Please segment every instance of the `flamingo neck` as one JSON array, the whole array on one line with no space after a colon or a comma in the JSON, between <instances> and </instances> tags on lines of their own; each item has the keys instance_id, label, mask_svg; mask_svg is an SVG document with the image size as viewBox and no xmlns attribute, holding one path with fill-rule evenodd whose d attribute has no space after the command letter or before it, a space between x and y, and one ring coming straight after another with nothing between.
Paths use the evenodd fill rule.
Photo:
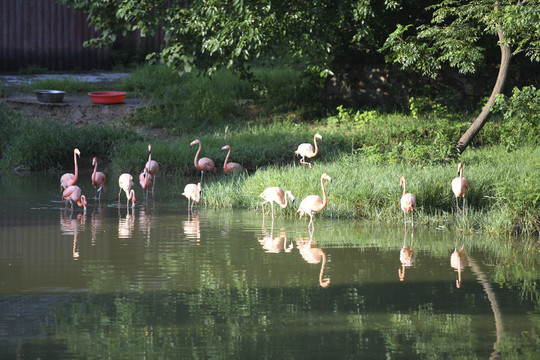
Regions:
<instances>
[{"instance_id":1,"label":"flamingo neck","mask_svg":"<svg viewBox=\"0 0 540 360\"><path fill-rule=\"evenodd\" d=\"M406 193L406 182L407 181L403 180L403 195L407 194Z\"/></svg>"},{"instance_id":2,"label":"flamingo neck","mask_svg":"<svg viewBox=\"0 0 540 360\"><path fill-rule=\"evenodd\" d=\"M74 163L75 167L74 174L73 183L72 181L71 185L75 185L77 181L78 177L78 168L77 159L77 155L74 151Z\"/></svg>"},{"instance_id":3,"label":"flamingo neck","mask_svg":"<svg viewBox=\"0 0 540 360\"><path fill-rule=\"evenodd\" d=\"M283 208L286 208L288 205L288 199L289 191L287 191L284 196L285 198L284 204L279 205Z\"/></svg>"},{"instance_id":4,"label":"flamingo neck","mask_svg":"<svg viewBox=\"0 0 540 360\"><path fill-rule=\"evenodd\" d=\"M227 165L228 159L230 155L231 149L229 148L228 152L225 159L223 169L224 167L225 172L227 169Z\"/></svg>"},{"instance_id":5,"label":"flamingo neck","mask_svg":"<svg viewBox=\"0 0 540 360\"><path fill-rule=\"evenodd\" d=\"M314 137L314 141L315 149L314 154L313 156L317 155L318 151L317 137L315 135Z\"/></svg>"},{"instance_id":6,"label":"flamingo neck","mask_svg":"<svg viewBox=\"0 0 540 360\"><path fill-rule=\"evenodd\" d=\"M201 150L201 144L199 141L199 145L198 150L195 156L194 160L194 164L196 168L200 170L198 164L198 157Z\"/></svg>"},{"instance_id":7,"label":"flamingo neck","mask_svg":"<svg viewBox=\"0 0 540 360\"><path fill-rule=\"evenodd\" d=\"M461 181L463 177L463 168L461 165L459 172L459 175Z\"/></svg>"},{"instance_id":8,"label":"flamingo neck","mask_svg":"<svg viewBox=\"0 0 540 360\"><path fill-rule=\"evenodd\" d=\"M323 193L323 202L321 208L321 210L326 207L327 203L327 196L324 184L324 178L321 178L321 185Z\"/></svg>"},{"instance_id":9,"label":"flamingo neck","mask_svg":"<svg viewBox=\"0 0 540 360\"><path fill-rule=\"evenodd\" d=\"M95 178L97 170L97 159L94 163L94 169L92 175L92 180L95 181Z\"/></svg>"}]
</instances>

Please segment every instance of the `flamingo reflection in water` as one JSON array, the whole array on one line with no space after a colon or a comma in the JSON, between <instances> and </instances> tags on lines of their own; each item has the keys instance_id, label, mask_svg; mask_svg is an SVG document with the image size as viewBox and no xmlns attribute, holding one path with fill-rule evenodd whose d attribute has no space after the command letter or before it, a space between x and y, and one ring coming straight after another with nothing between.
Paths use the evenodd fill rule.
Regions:
<instances>
[{"instance_id":1,"label":"flamingo reflection in water","mask_svg":"<svg viewBox=\"0 0 540 360\"><path fill-rule=\"evenodd\" d=\"M86 222L86 214L78 214L74 219L72 211L68 213L66 210L62 210L60 214L60 227L62 234L67 235L73 235L72 256L74 260L78 260L80 254L79 254L77 242L77 238L79 230L84 231L85 226Z\"/></svg>"},{"instance_id":2,"label":"flamingo reflection in water","mask_svg":"<svg viewBox=\"0 0 540 360\"><path fill-rule=\"evenodd\" d=\"M324 288L328 287L330 284L330 278L323 278L323 275L327 259L326 253L320 248L316 247L316 245L312 238L313 234L313 231L309 231L310 236L309 240L300 237L296 243L298 249L303 259L307 262L311 264L316 264L321 263L321 267L319 275L319 285Z\"/></svg>"},{"instance_id":3,"label":"flamingo reflection in water","mask_svg":"<svg viewBox=\"0 0 540 360\"><path fill-rule=\"evenodd\" d=\"M287 244L288 240L285 232L281 232L276 238L273 234L274 230L274 222L272 221L270 232L267 231L264 226L264 219L263 217L262 233L263 237L257 239L266 253L279 253L281 252L290 253L294 247L292 241L288 246Z\"/></svg>"},{"instance_id":4,"label":"flamingo reflection in water","mask_svg":"<svg viewBox=\"0 0 540 360\"><path fill-rule=\"evenodd\" d=\"M405 269L413 266L415 259L415 254L413 248L412 250L414 233L415 232L411 233L411 239L410 246L406 245L407 234L405 230L404 240L403 241L403 246L400 251L400 255L401 269L397 269L400 282L405 280Z\"/></svg>"},{"instance_id":5,"label":"flamingo reflection in water","mask_svg":"<svg viewBox=\"0 0 540 360\"><path fill-rule=\"evenodd\" d=\"M135 212L130 213L128 208L125 218L121 216L120 209L118 209L119 224L118 225L118 237L121 238L131 238L134 229L135 217Z\"/></svg>"},{"instance_id":6,"label":"flamingo reflection in water","mask_svg":"<svg viewBox=\"0 0 540 360\"><path fill-rule=\"evenodd\" d=\"M195 215L190 211L188 214L187 220L182 221L184 233L187 239L191 240L195 240L198 246L201 236L199 215Z\"/></svg>"},{"instance_id":7,"label":"flamingo reflection in water","mask_svg":"<svg viewBox=\"0 0 540 360\"><path fill-rule=\"evenodd\" d=\"M141 232L146 235L146 241L148 245L150 243L151 235L151 231L153 215L153 208L150 208L149 205L142 205L139 211L139 216L138 221L139 225L138 227Z\"/></svg>"},{"instance_id":8,"label":"flamingo reflection in water","mask_svg":"<svg viewBox=\"0 0 540 360\"><path fill-rule=\"evenodd\" d=\"M97 234L101 231L105 217L103 209L107 208L105 207L97 206L92 213L91 220L91 230L92 236L91 238L92 246L96 245Z\"/></svg>"},{"instance_id":9,"label":"flamingo reflection in water","mask_svg":"<svg viewBox=\"0 0 540 360\"><path fill-rule=\"evenodd\" d=\"M458 272L458 278L456 281L456 287L461 289L462 277L462 272L468 265L468 257L464 250L464 244L458 251L458 240L456 240L454 252L451 254L450 263L451 267Z\"/></svg>"}]
</instances>

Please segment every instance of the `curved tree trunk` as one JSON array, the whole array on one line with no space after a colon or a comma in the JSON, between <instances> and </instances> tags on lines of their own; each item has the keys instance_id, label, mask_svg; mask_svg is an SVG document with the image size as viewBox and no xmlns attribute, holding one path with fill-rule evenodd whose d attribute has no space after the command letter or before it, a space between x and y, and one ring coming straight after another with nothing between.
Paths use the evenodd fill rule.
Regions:
<instances>
[{"instance_id":1,"label":"curved tree trunk","mask_svg":"<svg viewBox=\"0 0 540 360\"><path fill-rule=\"evenodd\" d=\"M476 135L481 129L487 121L491 112L491 107L494 103L497 95L502 93L508 73L512 56L512 52L509 46L502 43L504 39L504 34L499 30L498 35L501 42L500 46L501 52L501 62L498 76L490 97L488 101L485 105L482 111L474 121L466 132L461 137L456 145L457 150L461 153L466 149Z\"/></svg>"}]
</instances>

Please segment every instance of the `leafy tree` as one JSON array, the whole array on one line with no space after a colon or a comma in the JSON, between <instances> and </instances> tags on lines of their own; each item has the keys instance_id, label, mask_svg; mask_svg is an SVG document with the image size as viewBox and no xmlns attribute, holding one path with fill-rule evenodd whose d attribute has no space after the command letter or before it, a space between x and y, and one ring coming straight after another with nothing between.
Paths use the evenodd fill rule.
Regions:
<instances>
[{"instance_id":1,"label":"leafy tree","mask_svg":"<svg viewBox=\"0 0 540 360\"><path fill-rule=\"evenodd\" d=\"M388 52L390 61L400 64L404 68L413 68L421 71L424 75L435 77L443 67L444 62L464 73L472 73L484 62L486 47L483 41L487 37L498 44L501 54L499 73L490 97L481 112L455 146L462 153L487 121L497 95L502 93L509 72L511 59L521 52L532 61L540 61L540 6L538 1L518 0L481 0L473 1L445 0L426 8L433 13L431 21L416 27L412 24L399 24L396 29L387 39L383 49Z\"/></svg>"}]
</instances>

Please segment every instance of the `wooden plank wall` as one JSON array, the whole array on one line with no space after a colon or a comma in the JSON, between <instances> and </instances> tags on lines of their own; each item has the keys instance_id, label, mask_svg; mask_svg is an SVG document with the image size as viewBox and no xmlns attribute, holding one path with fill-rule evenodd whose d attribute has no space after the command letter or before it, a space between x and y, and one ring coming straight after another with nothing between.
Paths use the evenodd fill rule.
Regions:
<instances>
[{"instance_id":1,"label":"wooden plank wall","mask_svg":"<svg viewBox=\"0 0 540 360\"><path fill-rule=\"evenodd\" d=\"M78 70L107 69L111 67L111 50L83 47L83 42L94 37L96 33L87 23L86 14L74 12L65 6L57 4L55 0L0 0L0 71L16 71L31 66L37 66L46 68L50 70ZM154 39L136 39L135 45L139 50L148 52L158 50L161 43L162 34L158 34Z\"/></svg>"}]
</instances>

